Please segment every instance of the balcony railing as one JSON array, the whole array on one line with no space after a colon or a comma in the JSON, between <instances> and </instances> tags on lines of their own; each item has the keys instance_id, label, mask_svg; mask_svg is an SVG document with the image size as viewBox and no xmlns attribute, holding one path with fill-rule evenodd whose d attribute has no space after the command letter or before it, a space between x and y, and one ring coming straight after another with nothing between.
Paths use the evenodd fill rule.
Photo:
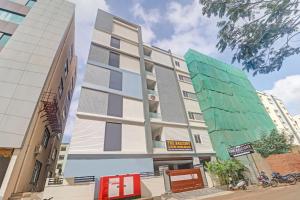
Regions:
<instances>
[{"instance_id":1,"label":"balcony railing","mask_svg":"<svg viewBox=\"0 0 300 200\"><path fill-rule=\"evenodd\" d=\"M161 114L159 113L149 112L150 118L155 118L160 119L161 118Z\"/></svg>"},{"instance_id":2,"label":"balcony railing","mask_svg":"<svg viewBox=\"0 0 300 200\"><path fill-rule=\"evenodd\" d=\"M153 147L156 148L166 148L166 144L165 141L159 141L153 140Z\"/></svg>"},{"instance_id":3,"label":"balcony railing","mask_svg":"<svg viewBox=\"0 0 300 200\"><path fill-rule=\"evenodd\" d=\"M153 72L147 71L146 70L146 75L155 76L155 74Z\"/></svg>"},{"instance_id":4,"label":"balcony railing","mask_svg":"<svg viewBox=\"0 0 300 200\"><path fill-rule=\"evenodd\" d=\"M158 92L157 91L148 89L147 92L148 90L148 94L149 94L157 96L158 94Z\"/></svg>"}]
</instances>

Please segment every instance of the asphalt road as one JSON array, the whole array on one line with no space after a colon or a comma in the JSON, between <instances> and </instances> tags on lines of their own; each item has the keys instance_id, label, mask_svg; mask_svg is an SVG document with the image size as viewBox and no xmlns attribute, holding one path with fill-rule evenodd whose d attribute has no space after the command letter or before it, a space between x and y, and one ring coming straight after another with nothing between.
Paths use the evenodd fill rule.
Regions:
<instances>
[{"instance_id":1,"label":"asphalt road","mask_svg":"<svg viewBox=\"0 0 300 200\"><path fill-rule=\"evenodd\" d=\"M251 188L246 191L237 191L231 194L216 197L206 198L204 199L207 200L300 200L300 182L299 182L295 185L282 185L278 187L274 188L268 187L270 188L260 188L262 187L255 188Z\"/></svg>"}]
</instances>

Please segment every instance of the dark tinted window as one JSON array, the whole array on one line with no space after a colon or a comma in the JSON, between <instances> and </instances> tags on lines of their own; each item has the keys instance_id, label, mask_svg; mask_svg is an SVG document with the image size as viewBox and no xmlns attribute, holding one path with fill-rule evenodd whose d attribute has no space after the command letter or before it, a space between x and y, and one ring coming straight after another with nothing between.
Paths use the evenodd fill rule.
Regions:
<instances>
[{"instance_id":1,"label":"dark tinted window","mask_svg":"<svg viewBox=\"0 0 300 200\"><path fill-rule=\"evenodd\" d=\"M47 127L44 131L43 139L42 140L42 144L44 148L48 148L47 147L50 137L50 133L48 128Z\"/></svg>"},{"instance_id":2,"label":"dark tinted window","mask_svg":"<svg viewBox=\"0 0 300 200\"><path fill-rule=\"evenodd\" d=\"M38 181L42 165L42 163L40 161L36 160L32 175L30 183L36 185Z\"/></svg>"},{"instance_id":3,"label":"dark tinted window","mask_svg":"<svg viewBox=\"0 0 300 200\"><path fill-rule=\"evenodd\" d=\"M120 55L116 53L112 52L110 52L109 57L109 64L110 66L119 67L120 57Z\"/></svg>"},{"instance_id":4,"label":"dark tinted window","mask_svg":"<svg viewBox=\"0 0 300 200\"><path fill-rule=\"evenodd\" d=\"M110 73L110 75L109 88L122 91L122 73L120 72L111 70Z\"/></svg>"},{"instance_id":5,"label":"dark tinted window","mask_svg":"<svg viewBox=\"0 0 300 200\"><path fill-rule=\"evenodd\" d=\"M123 100L122 96L114 94L109 94L108 99L108 106L107 115L111 116L122 117L123 105Z\"/></svg>"},{"instance_id":6,"label":"dark tinted window","mask_svg":"<svg viewBox=\"0 0 300 200\"><path fill-rule=\"evenodd\" d=\"M119 49L120 47L120 39L113 37L111 37L111 41L110 44L111 46Z\"/></svg>"},{"instance_id":7,"label":"dark tinted window","mask_svg":"<svg viewBox=\"0 0 300 200\"><path fill-rule=\"evenodd\" d=\"M104 150L105 151L121 151L122 137L121 133L122 127L123 126L119 123L111 123L107 122L106 124L105 133Z\"/></svg>"}]
</instances>

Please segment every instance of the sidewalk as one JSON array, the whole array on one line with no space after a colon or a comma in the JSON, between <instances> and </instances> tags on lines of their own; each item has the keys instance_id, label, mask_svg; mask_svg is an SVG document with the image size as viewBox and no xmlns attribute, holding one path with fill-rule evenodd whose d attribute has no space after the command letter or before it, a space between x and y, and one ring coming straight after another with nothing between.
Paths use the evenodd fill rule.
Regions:
<instances>
[{"instance_id":1,"label":"sidewalk","mask_svg":"<svg viewBox=\"0 0 300 200\"><path fill-rule=\"evenodd\" d=\"M225 195L233 193L234 192L222 190L217 188L205 188L203 189L202 189L190 191L178 193L174 193L162 195L161 199L166 200L199 200L208 198L213 197L222 196L220 195Z\"/></svg>"}]
</instances>

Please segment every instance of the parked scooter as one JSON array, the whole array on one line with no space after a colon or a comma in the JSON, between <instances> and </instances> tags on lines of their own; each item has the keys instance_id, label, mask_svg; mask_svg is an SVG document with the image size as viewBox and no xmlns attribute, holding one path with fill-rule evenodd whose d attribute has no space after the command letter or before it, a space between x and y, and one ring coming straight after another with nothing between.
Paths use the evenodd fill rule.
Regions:
<instances>
[{"instance_id":1,"label":"parked scooter","mask_svg":"<svg viewBox=\"0 0 300 200\"><path fill-rule=\"evenodd\" d=\"M259 174L258 179L259 183L265 188L266 187L272 186L275 187L277 183L276 181L272 180L271 181L267 175L266 175L264 171L261 171Z\"/></svg>"},{"instance_id":2,"label":"parked scooter","mask_svg":"<svg viewBox=\"0 0 300 200\"><path fill-rule=\"evenodd\" d=\"M287 183L291 185L292 185L296 184L297 180L294 176L290 174L284 175L280 175L280 173L274 172L272 174L272 179L270 180L274 182L274 185L271 186L275 187L278 186L279 183Z\"/></svg>"},{"instance_id":3,"label":"parked scooter","mask_svg":"<svg viewBox=\"0 0 300 200\"><path fill-rule=\"evenodd\" d=\"M231 190L240 190L238 189L246 190L247 188L247 182L244 180L240 180L235 184L233 180L230 180L230 182L228 188Z\"/></svg>"}]
</instances>

